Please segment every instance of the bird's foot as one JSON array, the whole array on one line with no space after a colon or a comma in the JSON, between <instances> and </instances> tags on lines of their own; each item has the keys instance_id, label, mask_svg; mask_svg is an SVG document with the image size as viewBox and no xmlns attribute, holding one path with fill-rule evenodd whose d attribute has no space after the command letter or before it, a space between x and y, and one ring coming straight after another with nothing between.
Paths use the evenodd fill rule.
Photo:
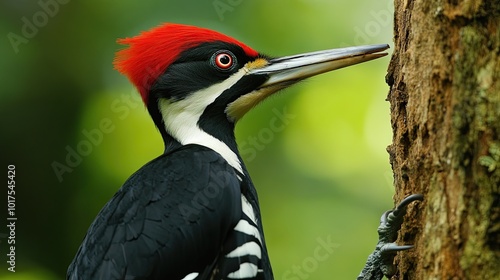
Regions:
<instances>
[{"instance_id":1,"label":"bird's foot","mask_svg":"<svg viewBox=\"0 0 500 280\"><path fill-rule=\"evenodd\" d=\"M379 239L376 247L373 253L368 258L364 268L356 280L381 280L385 274L388 278L396 273L396 268L393 263L394 258L397 252L411 249L414 245L398 245L395 243L399 231L404 220L407 206L412 202L417 200L422 201L424 196L420 194L414 194L404 198L397 207L384 213L381 218L380 224L378 228Z\"/></svg>"}]
</instances>

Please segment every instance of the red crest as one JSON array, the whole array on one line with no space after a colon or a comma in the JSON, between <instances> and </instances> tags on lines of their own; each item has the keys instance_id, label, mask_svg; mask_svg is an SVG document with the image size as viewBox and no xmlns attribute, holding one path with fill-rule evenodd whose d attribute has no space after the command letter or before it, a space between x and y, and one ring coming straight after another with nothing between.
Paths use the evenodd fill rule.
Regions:
<instances>
[{"instance_id":1,"label":"red crest","mask_svg":"<svg viewBox=\"0 0 500 280\"><path fill-rule=\"evenodd\" d=\"M117 52L114 62L115 69L129 78L139 91L145 104L147 105L149 89L163 72L167 69L170 64L174 62L183 51L189 49L206 42L221 41L238 45L243 48L246 54L252 57L257 57L259 53L242 43L226 35L208 29L185 25L167 23L152 29L132 38L118 39L118 43L130 46Z\"/></svg>"}]
</instances>

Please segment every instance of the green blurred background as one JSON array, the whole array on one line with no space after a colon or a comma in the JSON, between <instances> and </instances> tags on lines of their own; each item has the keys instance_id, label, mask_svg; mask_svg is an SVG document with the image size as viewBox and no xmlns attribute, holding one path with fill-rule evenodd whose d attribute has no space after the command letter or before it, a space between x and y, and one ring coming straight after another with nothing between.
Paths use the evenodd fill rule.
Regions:
<instances>
[{"instance_id":1,"label":"green blurred background","mask_svg":"<svg viewBox=\"0 0 500 280\"><path fill-rule=\"evenodd\" d=\"M162 152L162 142L136 92L127 80L112 68L113 55L120 48L115 39L131 36L164 22L175 22L207 27L228 34L269 55L279 56L351 45L392 43L392 1L345 1L310 0L276 1L253 0L165 1L97 1L43 0L37 1L3 0L0 5L0 34L4 38L0 44L1 126L2 167L6 172L8 164L16 164L16 274L7 272L5 227L0 227L0 279L62 279L89 225L99 210L134 171ZM389 58L385 58L312 78L269 99L247 115L238 124L236 132L242 153L259 193L267 242L276 279L355 279L377 240L376 228L382 212L392 207L392 174L385 149L391 140L389 105L385 100L388 88L384 81ZM317 258L314 251L325 241L337 244L325 260ZM99 130L102 122L111 126L91 143L87 136ZM82 150L80 161L73 157L67 162L68 150ZM6 224L5 210L1 210L1 224ZM0 196L6 202L6 187ZM59 174L53 170L57 164Z\"/></svg>"}]
</instances>

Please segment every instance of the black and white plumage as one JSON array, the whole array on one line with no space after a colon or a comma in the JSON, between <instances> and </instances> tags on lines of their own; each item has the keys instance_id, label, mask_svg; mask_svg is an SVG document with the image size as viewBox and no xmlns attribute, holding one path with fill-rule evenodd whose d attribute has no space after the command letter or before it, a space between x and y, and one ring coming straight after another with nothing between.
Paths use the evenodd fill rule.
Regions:
<instances>
[{"instance_id":1,"label":"black and white plumage","mask_svg":"<svg viewBox=\"0 0 500 280\"><path fill-rule=\"evenodd\" d=\"M110 201L105 205L92 224L68 270L67 279L181 279L185 280L252 279L274 279L265 243L257 193L239 154L233 130L237 120L266 97L307 77L383 56L387 45L378 45L330 50L272 59L227 36L207 29L175 24L165 24L135 37L122 40L129 48L119 52L115 64L117 69L129 77L139 91L165 142L165 152L132 175Z\"/></svg>"},{"instance_id":2,"label":"black and white plumage","mask_svg":"<svg viewBox=\"0 0 500 280\"><path fill-rule=\"evenodd\" d=\"M97 219L92 225L82 246L69 270L70 279L191 279L211 279L212 274L217 279L247 279L259 275L259 279L267 279L263 275L264 271L271 271L265 265L268 261L264 246L258 207L258 202L250 182L246 180L240 181L237 173L221 156L210 149L197 145L186 145L152 161L132 175L99 214ZM242 204L242 197L246 197L248 205ZM249 269L248 265L256 266Z\"/></svg>"}]
</instances>

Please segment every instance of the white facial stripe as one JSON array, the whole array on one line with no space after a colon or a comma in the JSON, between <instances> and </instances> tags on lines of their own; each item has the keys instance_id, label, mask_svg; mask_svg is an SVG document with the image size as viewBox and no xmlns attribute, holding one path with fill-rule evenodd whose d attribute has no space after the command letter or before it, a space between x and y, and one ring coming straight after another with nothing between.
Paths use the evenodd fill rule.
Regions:
<instances>
[{"instance_id":1,"label":"white facial stripe","mask_svg":"<svg viewBox=\"0 0 500 280\"><path fill-rule=\"evenodd\" d=\"M164 120L166 131L180 143L183 145L192 144L198 144L209 148L220 154L229 164L242 173L241 163L236 155L226 144L204 131L198 126L198 122L206 107L213 103L224 91L232 86L245 75L249 71L244 67L224 81L193 93L186 98L175 102L171 102L166 99L159 100L159 108Z\"/></svg>"}]
</instances>

